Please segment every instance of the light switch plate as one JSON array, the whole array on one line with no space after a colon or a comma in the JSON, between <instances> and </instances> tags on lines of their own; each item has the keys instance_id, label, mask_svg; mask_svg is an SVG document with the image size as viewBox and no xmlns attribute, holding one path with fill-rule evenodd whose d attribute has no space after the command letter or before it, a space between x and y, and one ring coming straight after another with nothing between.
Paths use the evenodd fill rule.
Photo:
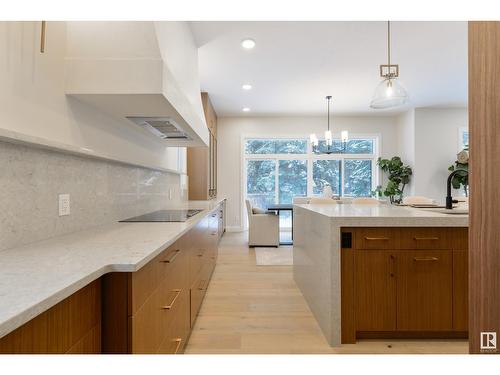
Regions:
<instances>
[{"instance_id":1,"label":"light switch plate","mask_svg":"<svg viewBox=\"0 0 500 375\"><path fill-rule=\"evenodd\" d=\"M59 197L59 216L65 216L70 215L70 195L68 194L60 194Z\"/></svg>"}]
</instances>

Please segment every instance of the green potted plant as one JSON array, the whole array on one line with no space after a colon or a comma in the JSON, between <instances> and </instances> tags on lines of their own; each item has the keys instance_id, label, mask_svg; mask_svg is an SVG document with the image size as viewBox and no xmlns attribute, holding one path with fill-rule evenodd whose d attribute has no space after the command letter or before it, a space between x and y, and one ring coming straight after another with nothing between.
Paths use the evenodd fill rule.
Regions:
<instances>
[{"instance_id":1,"label":"green potted plant","mask_svg":"<svg viewBox=\"0 0 500 375\"><path fill-rule=\"evenodd\" d=\"M405 186L410 182L410 177L412 174L412 169L408 165L404 165L400 157L396 156L390 159L383 159L379 157L376 164L381 168L382 171L388 174L388 182L385 189L380 185L373 191L373 195L380 197L381 196L389 197L391 204L400 204L402 203Z\"/></svg>"},{"instance_id":2,"label":"green potted plant","mask_svg":"<svg viewBox=\"0 0 500 375\"><path fill-rule=\"evenodd\" d=\"M468 167L469 155L468 147L465 147L462 151L457 154L457 159L453 165L449 166L448 170L453 171L457 169L464 170L468 171ZM468 174L463 174L457 173L452 179L451 183L454 189L458 189L463 188L466 197L468 197Z\"/></svg>"}]
</instances>

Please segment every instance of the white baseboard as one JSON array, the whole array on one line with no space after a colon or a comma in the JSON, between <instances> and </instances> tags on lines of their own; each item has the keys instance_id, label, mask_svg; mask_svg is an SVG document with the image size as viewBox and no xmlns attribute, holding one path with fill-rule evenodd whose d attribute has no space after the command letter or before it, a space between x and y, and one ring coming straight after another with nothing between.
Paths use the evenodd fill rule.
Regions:
<instances>
[{"instance_id":1,"label":"white baseboard","mask_svg":"<svg viewBox=\"0 0 500 375\"><path fill-rule=\"evenodd\" d=\"M240 226L226 226L226 231L229 232L241 232L245 230Z\"/></svg>"}]
</instances>

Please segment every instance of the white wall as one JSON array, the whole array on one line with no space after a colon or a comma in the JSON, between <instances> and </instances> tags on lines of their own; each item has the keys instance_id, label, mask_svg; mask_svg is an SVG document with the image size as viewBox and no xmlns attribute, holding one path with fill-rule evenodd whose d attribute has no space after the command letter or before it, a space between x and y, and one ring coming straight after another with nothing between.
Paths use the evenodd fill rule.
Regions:
<instances>
[{"instance_id":1,"label":"white wall","mask_svg":"<svg viewBox=\"0 0 500 375\"><path fill-rule=\"evenodd\" d=\"M456 155L459 151L458 147L459 141L459 129L468 126L468 113L466 108L452 109L432 109L420 108L415 110L415 158L413 182L415 195L423 195L437 200L444 204L446 193L446 180L449 173L448 168L456 159ZM455 191L454 195L462 195L462 191Z\"/></svg>"},{"instance_id":2,"label":"white wall","mask_svg":"<svg viewBox=\"0 0 500 375\"><path fill-rule=\"evenodd\" d=\"M415 164L415 110L411 109L397 117L398 134L397 138L398 154L401 158L404 164L408 165L414 168ZM414 190L413 175L410 181L410 183L405 189L404 195L414 195Z\"/></svg>"},{"instance_id":3,"label":"white wall","mask_svg":"<svg viewBox=\"0 0 500 375\"><path fill-rule=\"evenodd\" d=\"M413 172L410 184L405 191L405 195L417 195L432 198L439 202L443 203L446 195L446 180L449 173L448 168L456 159L456 155L459 151L459 129L467 127L468 117L466 108L446 108L440 109L416 108L398 116L398 152L404 163L412 166ZM463 195L462 190L456 190L453 195Z\"/></svg>"},{"instance_id":4,"label":"white wall","mask_svg":"<svg viewBox=\"0 0 500 375\"><path fill-rule=\"evenodd\" d=\"M243 205L242 153L241 142L243 136L307 136L313 132L320 134L324 132L326 125L325 117L272 117L218 118L218 193L227 198L227 224L229 228L239 229L242 225ZM395 117L333 117L333 129L338 131L346 129L352 134L367 135L380 135L380 157L391 157L397 154L398 150L397 143L397 122Z\"/></svg>"},{"instance_id":5,"label":"white wall","mask_svg":"<svg viewBox=\"0 0 500 375\"><path fill-rule=\"evenodd\" d=\"M0 128L77 147L82 147L93 150L97 154L103 154L115 159L134 162L146 166L171 169L178 162L172 159L177 151L168 150L161 142L136 129L125 120L120 120L65 95L65 56L67 55L66 22L47 22L46 51L43 55L39 52L40 32L40 22L0 22ZM149 54L150 42L139 55Z\"/></svg>"}]
</instances>

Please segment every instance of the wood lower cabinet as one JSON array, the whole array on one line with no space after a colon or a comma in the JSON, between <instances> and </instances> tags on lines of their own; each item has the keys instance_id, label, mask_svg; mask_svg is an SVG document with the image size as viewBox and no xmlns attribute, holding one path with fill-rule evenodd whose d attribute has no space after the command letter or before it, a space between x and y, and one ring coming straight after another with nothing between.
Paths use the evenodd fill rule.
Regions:
<instances>
[{"instance_id":1,"label":"wood lower cabinet","mask_svg":"<svg viewBox=\"0 0 500 375\"><path fill-rule=\"evenodd\" d=\"M356 310L356 324L357 330L364 331L391 331L396 329L396 281L394 276L395 268L395 261L391 251L387 250L361 250L355 254L354 286L365 286L356 290L355 300Z\"/></svg>"},{"instance_id":2,"label":"wood lower cabinet","mask_svg":"<svg viewBox=\"0 0 500 375\"><path fill-rule=\"evenodd\" d=\"M356 338L427 337L466 337L468 329L467 320L467 228L344 228L342 232L351 238L352 248L343 248L341 253L342 261L342 343L354 343Z\"/></svg>"},{"instance_id":3,"label":"wood lower cabinet","mask_svg":"<svg viewBox=\"0 0 500 375\"><path fill-rule=\"evenodd\" d=\"M128 273L120 272L110 273L93 282L9 334L0 339L0 354L9 353L87 354L110 353L173 354L182 353L196 319L216 264L219 239L224 231L223 219L224 203L221 203L184 235L137 271Z\"/></svg>"},{"instance_id":4,"label":"wood lower cabinet","mask_svg":"<svg viewBox=\"0 0 500 375\"><path fill-rule=\"evenodd\" d=\"M217 257L219 238L219 223L220 207L199 223L195 229L197 235L192 247L190 260L191 264L189 268L190 283L191 305L190 309L191 315L191 327L193 327L204 297L216 263ZM198 240L203 237L203 241Z\"/></svg>"},{"instance_id":5,"label":"wood lower cabinet","mask_svg":"<svg viewBox=\"0 0 500 375\"><path fill-rule=\"evenodd\" d=\"M187 238L183 237L170 247L162 254L136 273L132 273L129 281L131 312L128 323L131 328L130 347L130 353L158 353L173 345L161 345L166 341L178 340L180 350L187 340L189 333L189 327L186 323L186 318L189 313L189 287L187 274L188 260L187 250L183 245ZM156 285L151 282L146 283L151 286L148 290L144 286L144 278L155 278L151 272L151 266L160 265L160 277Z\"/></svg>"},{"instance_id":6,"label":"wood lower cabinet","mask_svg":"<svg viewBox=\"0 0 500 375\"><path fill-rule=\"evenodd\" d=\"M103 311L103 352L108 353L174 354L182 353L198 314L215 266L219 239L218 220L221 207L218 207L197 223L193 228L138 271L131 273L110 273L103 278L103 294L106 301Z\"/></svg>"},{"instance_id":7,"label":"wood lower cabinet","mask_svg":"<svg viewBox=\"0 0 500 375\"><path fill-rule=\"evenodd\" d=\"M0 354L61 354L65 353L72 354L97 354L101 352L101 280L96 280L12 332L0 339Z\"/></svg>"},{"instance_id":8,"label":"wood lower cabinet","mask_svg":"<svg viewBox=\"0 0 500 375\"><path fill-rule=\"evenodd\" d=\"M395 252L397 264L396 268L397 300L397 331L453 331L452 304L453 289L452 268L452 250L421 250L415 251L410 250Z\"/></svg>"},{"instance_id":9,"label":"wood lower cabinet","mask_svg":"<svg viewBox=\"0 0 500 375\"><path fill-rule=\"evenodd\" d=\"M468 286L468 254L467 250L453 250L453 327L459 331L468 331L469 319Z\"/></svg>"}]
</instances>

